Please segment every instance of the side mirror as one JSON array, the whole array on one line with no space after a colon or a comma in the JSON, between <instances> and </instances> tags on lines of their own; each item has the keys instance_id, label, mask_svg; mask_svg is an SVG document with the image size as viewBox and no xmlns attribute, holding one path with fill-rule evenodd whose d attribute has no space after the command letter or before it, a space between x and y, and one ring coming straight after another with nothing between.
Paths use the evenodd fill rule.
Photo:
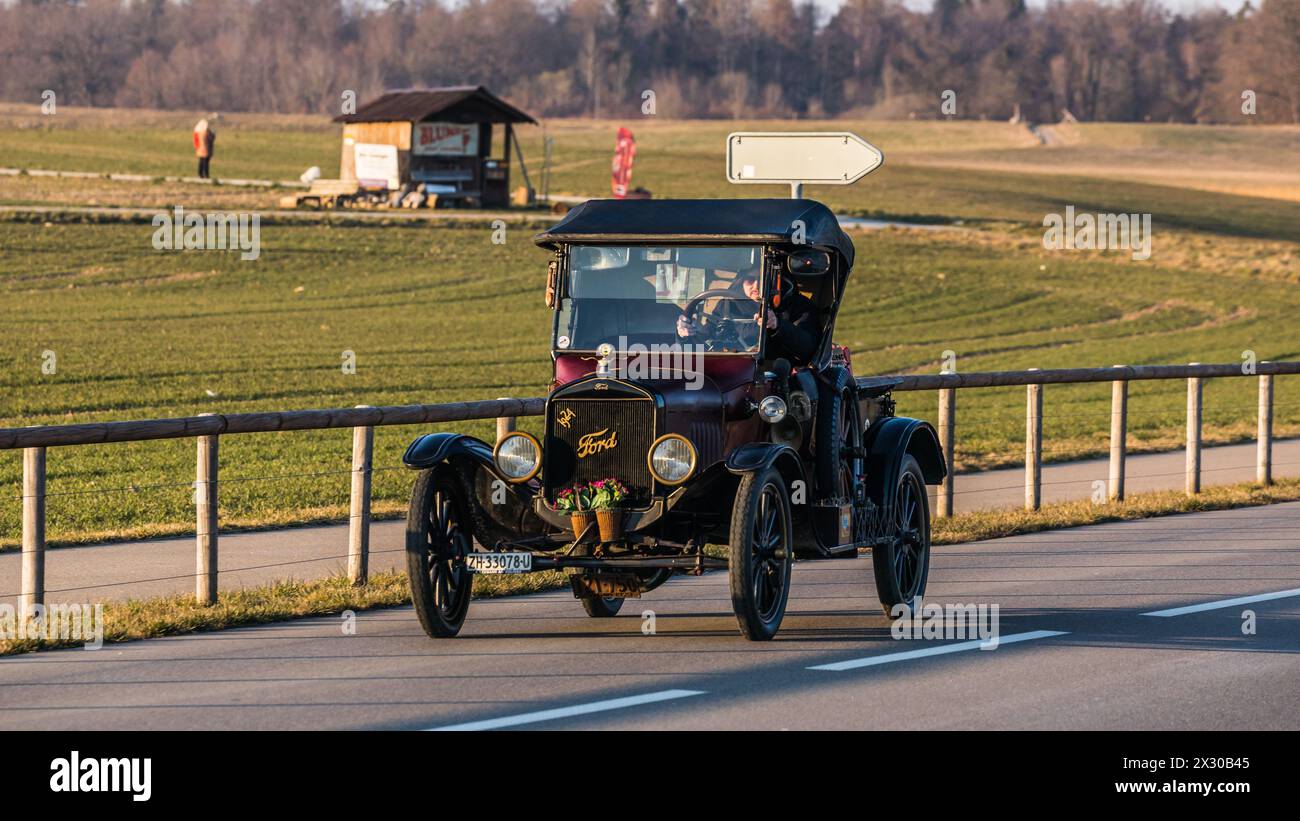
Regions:
<instances>
[{"instance_id":1,"label":"side mirror","mask_svg":"<svg viewBox=\"0 0 1300 821\"><path fill-rule=\"evenodd\" d=\"M545 299L547 308L554 309L556 302L556 298L558 279L558 260L552 259L548 265L548 270Z\"/></svg>"},{"instance_id":2,"label":"side mirror","mask_svg":"<svg viewBox=\"0 0 1300 821\"><path fill-rule=\"evenodd\" d=\"M792 252L786 257L786 269L793 275L822 275L831 270L831 258L829 252L817 250L801 250Z\"/></svg>"}]
</instances>

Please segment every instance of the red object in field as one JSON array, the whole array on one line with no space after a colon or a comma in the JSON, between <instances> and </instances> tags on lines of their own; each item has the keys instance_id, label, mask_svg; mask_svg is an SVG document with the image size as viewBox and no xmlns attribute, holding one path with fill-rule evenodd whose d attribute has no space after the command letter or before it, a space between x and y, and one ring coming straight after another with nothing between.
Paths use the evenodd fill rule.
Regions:
<instances>
[{"instance_id":1,"label":"red object in field","mask_svg":"<svg viewBox=\"0 0 1300 821\"><path fill-rule=\"evenodd\" d=\"M635 140L631 131L625 127L619 127L615 152L612 165L611 186L614 197L619 199L626 198L629 189L636 150Z\"/></svg>"}]
</instances>

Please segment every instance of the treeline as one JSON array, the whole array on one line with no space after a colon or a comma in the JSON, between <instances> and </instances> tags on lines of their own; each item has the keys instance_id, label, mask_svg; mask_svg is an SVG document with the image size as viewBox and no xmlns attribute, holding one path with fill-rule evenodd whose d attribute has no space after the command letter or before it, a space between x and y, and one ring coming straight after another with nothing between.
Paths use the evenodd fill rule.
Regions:
<instances>
[{"instance_id":1,"label":"treeline","mask_svg":"<svg viewBox=\"0 0 1300 821\"><path fill-rule=\"evenodd\" d=\"M482 83L533 113L548 116L620 116L640 113L651 100L659 116L752 118L837 116L1009 118L1017 111L1032 121L1056 121L1068 113L1080 120L1244 122L1253 99L1255 121L1300 123L1300 0L1247 0L1236 14L1214 9L1177 16L1151 0L1066 0L1028 9L1023 0L936 0L929 11L911 11L896 0L849 0L831 15L796 0L464 0L453 5L435 0L393 0L385 5L351 0L21 0L0 6L0 94L7 100L38 102L47 88L64 104L217 110L338 113L344 91L351 90L362 100L386 88Z\"/></svg>"}]
</instances>

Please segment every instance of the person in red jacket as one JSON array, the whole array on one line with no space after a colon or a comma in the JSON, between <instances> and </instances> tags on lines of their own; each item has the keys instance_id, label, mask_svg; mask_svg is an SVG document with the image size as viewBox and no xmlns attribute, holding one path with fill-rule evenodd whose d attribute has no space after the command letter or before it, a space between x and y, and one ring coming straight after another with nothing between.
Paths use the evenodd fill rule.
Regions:
<instances>
[{"instance_id":1,"label":"person in red jacket","mask_svg":"<svg viewBox=\"0 0 1300 821\"><path fill-rule=\"evenodd\" d=\"M203 179L208 179L210 162L214 150L216 135L207 119L201 119L195 126L193 134L193 142L198 163L198 176Z\"/></svg>"}]
</instances>

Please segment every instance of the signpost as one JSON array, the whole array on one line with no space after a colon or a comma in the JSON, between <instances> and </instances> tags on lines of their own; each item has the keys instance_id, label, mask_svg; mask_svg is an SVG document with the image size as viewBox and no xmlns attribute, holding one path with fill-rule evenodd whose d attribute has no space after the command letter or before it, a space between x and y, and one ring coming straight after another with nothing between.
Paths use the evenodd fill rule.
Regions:
<instances>
[{"instance_id":1,"label":"signpost","mask_svg":"<svg viewBox=\"0 0 1300 821\"><path fill-rule=\"evenodd\" d=\"M727 139L727 177L730 182L740 184L790 184L792 198L801 198L803 184L847 185L855 182L881 165L884 159L883 153L865 140L851 132L732 132Z\"/></svg>"}]
</instances>

